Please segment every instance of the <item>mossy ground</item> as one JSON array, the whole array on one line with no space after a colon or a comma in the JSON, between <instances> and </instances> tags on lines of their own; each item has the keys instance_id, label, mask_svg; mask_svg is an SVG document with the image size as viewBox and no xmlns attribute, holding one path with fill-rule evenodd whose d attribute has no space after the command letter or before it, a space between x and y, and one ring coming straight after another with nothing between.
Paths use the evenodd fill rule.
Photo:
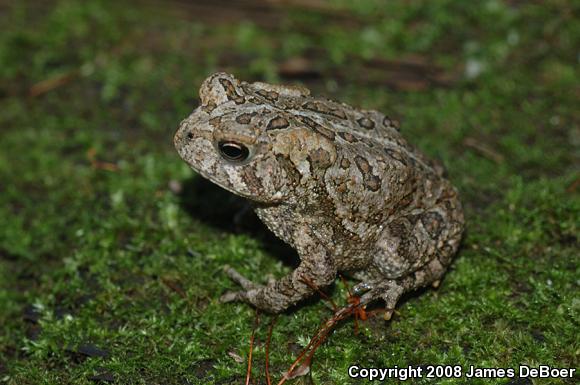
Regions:
<instances>
[{"instance_id":1,"label":"mossy ground","mask_svg":"<svg viewBox=\"0 0 580 385\"><path fill-rule=\"evenodd\" d=\"M301 81L319 94L363 107L381 110L400 120L407 139L445 163L465 202L468 230L460 252L440 288L408 296L390 323L377 317L361 324L361 333L354 335L352 320L342 323L317 353L311 377L316 384L349 383L347 368L352 364L379 367L437 364L514 367L521 364L578 367L579 341L578 188L580 28L577 2L461 1L367 1L299 2L288 8L249 7L241 12L237 2L201 6L186 2L85 1L12 2L0 8L0 382L11 384L88 384L101 381L123 384L238 384L244 381L247 355L255 312L244 304L218 304L219 294L235 287L219 269L227 262L257 281L269 274L282 275L291 268L279 258L288 254L256 227L233 221L240 206L233 196L214 189L191 172L172 149L172 136L179 122L197 105L197 89L205 76L222 68L245 80ZM330 313L322 301L312 300L307 305L279 317L272 336L271 368L276 379ZM269 317L263 316L254 357L254 379L263 384L264 344ZM576 383L572 380L495 379L480 383L513 384ZM337 302L344 303L346 292L340 283L330 291ZM420 380L415 383L463 383L459 380Z\"/></svg>"}]
</instances>

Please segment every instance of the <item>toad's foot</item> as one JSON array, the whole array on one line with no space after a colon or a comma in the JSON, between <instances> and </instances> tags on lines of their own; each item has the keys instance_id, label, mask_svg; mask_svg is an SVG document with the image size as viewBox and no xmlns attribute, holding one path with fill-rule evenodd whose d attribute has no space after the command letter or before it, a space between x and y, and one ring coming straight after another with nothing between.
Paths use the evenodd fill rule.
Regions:
<instances>
[{"instance_id":1,"label":"toad's foot","mask_svg":"<svg viewBox=\"0 0 580 385\"><path fill-rule=\"evenodd\" d=\"M235 282L243 288L247 290L255 289L261 287L261 285L257 284L246 278L236 270L228 265L225 265L223 268L224 272Z\"/></svg>"},{"instance_id":2,"label":"toad's foot","mask_svg":"<svg viewBox=\"0 0 580 385\"><path fill-rule=\"evenodd\" d=\"M354 288L355 295L361 295L360 300L360 305L365 306L378 299L382 299L385 304L385 312L384 316L386 320L390 319L396 305L399 300L404 293L429 285L435 288L439 286L441 277L445 270L438 260L434 259L428 264L424 266L420 269L404 277L396 279L378 280L372 279L358 283Z\"/></svg>"},{"instance_id":3,"label":"toad's foot","mask_svg":"<svg viewBox=\"0 0 580 385\"><path fill-rule=\"evenodd\" d=\"M231 279L241 285L244 290L236 292L228 292L221 297L222 302L240 301L245 302L263 311L270 313L279 313L285 310L311 295L316 289L326 286L333 281L337 273L334 261L322 252L317 254L313 253L302 259L301 263L294 271L278 280L270 279L266 286L256 284L244 277L231 267L225 267L225 271Z\"/></svg>"},{"instance_id":4,"label":"toad's foot","mask_svg":"<svg viewBox=\"0 0 580 385\"><path fill-rule=\"evenodd\" d=\"M245 290L239 291L231 291L227 292L220 297L220 301L225 303L230 302L236 301L249 302L249 298L253 296L249 292L255 292L260 290L263 286L255 283L245 277L236 270L228 265L223 267L224 272L230 277L231 281L232 280L241 286Z\"/></svg>"},{"instance_id":5,"label":"toad's foot","mask_svg":"<svg viewBox=\"0 0 580 385\"><path fill-rule=\"evenodd\" d=\"M366 293L361 296L360 303L362 305L366 305L378 299L382 299L385 302L385 311L392 311L400 298L405 291L404 287L394 280L389 280L373 285L367 285L372 287Z\"/></svg>"}]
</instances>

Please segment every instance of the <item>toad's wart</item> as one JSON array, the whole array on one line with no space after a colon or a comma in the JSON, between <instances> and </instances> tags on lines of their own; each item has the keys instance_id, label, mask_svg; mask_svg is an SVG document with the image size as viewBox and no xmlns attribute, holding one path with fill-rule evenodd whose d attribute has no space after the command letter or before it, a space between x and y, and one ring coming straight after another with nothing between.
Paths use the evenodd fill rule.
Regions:
<instances>
[{"instance_id":1,"label":"toad's wart","mask_svg":"<svg viewBox=\"0 0 580 385\"><path fill-rule=\"evenodd\" d=\"M253 202L257 215L276 235L297 250L301 260L300 265L289 275L264 286L253 283L230 268L225 270L245 290L224 294L223 301L241 300L269 312L280 312L312 294L315 290L309 283L321 288L333 282L338 272L346 272L361 282L354 287L363 304L383 298L387 309L393 309L403 293L430 284L437 286L459 245L464 226L463 214L456 190L443 175L443 169L428 159L401 136L396 123L377 111L359 110L344 104L310 96L309 90L299 87L241 82L227 73L216 73L205 80L200 90L201 106L182 122L174 138L178 153L194 170L218 185Z\"/></svg>"}]
</instances>

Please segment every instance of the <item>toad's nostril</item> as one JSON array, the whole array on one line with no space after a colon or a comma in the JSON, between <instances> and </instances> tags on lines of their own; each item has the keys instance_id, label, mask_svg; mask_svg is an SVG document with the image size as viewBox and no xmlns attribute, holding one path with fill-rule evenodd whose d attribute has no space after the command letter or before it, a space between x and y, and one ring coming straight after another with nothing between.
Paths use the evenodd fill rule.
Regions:
<instances>
[{"instance_id":1,"label":"toad's nostril","mask_svg":"<svg viewBox=\"0 0 580 385\"><path fill-rule=\"evenodd\" d=\"M187 134L187 138L190 140L192 140L194 138L194 134L192 132L188 132Z\"/></svg>"}]
</instances>

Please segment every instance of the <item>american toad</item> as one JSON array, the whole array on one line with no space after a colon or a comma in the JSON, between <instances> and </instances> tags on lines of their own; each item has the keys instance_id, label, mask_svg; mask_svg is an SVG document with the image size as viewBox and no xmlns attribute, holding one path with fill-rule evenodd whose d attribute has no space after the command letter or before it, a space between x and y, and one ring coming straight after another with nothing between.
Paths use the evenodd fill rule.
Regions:
<instances>
[{"instance_id":1,"label":"american toad","mask_svg":"<svg viewBox=\"0 0 580 385\"><path fill-rule=\"evenodd\" d=\"M379 112L359 109L337 102L311 96L307 88L242 82L225 73L216 73L205 80L200 90L201 106L181 123L174 140L179 155L198 173L220 186L253 202L257 215L276 235L297 250L301 260L300 265L287 276L263 286L252 282L229 267L225 270L244 290L223 295L222 301L244 301L268 312L280 312L314 293L314 287L321 288L333 282L339 272L345 272L361 282L354 287L363 304L383 298L387 309L393 309L402 293L431 284L436 286L450 263L459 245L464 226L463 212L456 190L443 175L443 170L406 141L399 132L398 124Z\"/></svg>"}]
</instances>

